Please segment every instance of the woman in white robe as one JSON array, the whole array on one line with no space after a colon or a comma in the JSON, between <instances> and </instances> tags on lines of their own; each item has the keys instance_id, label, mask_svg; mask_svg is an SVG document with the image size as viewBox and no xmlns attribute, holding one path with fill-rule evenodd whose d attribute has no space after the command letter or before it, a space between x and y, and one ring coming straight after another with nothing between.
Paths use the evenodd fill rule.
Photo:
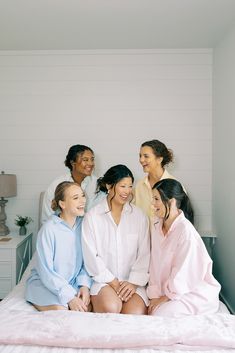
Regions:
<instances>
[{"instance_id":1,"label":"woman in white robe","mask_svg":"<svg viewBox=\"0 0 235 353\"><path fill-rule=\"evenodd\" d=\"M117 165L110 168L98 182L98 191L106 192L107 197L89 211L85 215L82 227L82 245L85 265L88 272L94 281L91 288L91 300L94 312L107 312L141 314L145 314L147 311L148 300L146 294L145 287L148 281L148 274L150 254L150 244L148 219L141 210L134 205L129 203L132 199L132 187L134 179L130 170L125 165Z\"/></svg>"}]
</instances>

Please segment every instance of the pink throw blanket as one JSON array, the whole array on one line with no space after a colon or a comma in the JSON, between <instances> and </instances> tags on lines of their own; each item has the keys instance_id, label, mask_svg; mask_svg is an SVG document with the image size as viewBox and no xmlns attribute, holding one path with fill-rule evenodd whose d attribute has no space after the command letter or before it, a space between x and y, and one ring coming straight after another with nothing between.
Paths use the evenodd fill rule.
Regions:
<instances>
[{"instance_id":1,"label":"pink throw blanket","mask_svg":"<svg viewBox=\"0 0 235 353\"><path fill-rule=\"evenodd\" d=\"M183 318L171 318L125 315L115 314L104 314L84 313L65 311L35 312L24 312L16 310L3 310L0 311L0 321L1 325L0 334L0 344L50 346L76 348L148 348L177 347L178 349L186 347L191 349L202 348L235 348L235 316L227 314L218 314L199 316L190 316Z\"/></svg>"}]
</instances>

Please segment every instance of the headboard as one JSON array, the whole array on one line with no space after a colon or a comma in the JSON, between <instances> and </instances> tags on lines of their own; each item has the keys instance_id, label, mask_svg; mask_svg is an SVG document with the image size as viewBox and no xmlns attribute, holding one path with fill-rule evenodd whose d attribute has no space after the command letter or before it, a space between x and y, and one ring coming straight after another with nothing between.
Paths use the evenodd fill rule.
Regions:
<instances>
[{"instance_id":1,"label":"headboard","mask_svg":"<svg viewBox=\"0 0 235 353\"><path fill-rule=\"evenodd\" d=\"M41 222L42 210L43 199L44 197L45 191L43 191L40 193L39 200L39 212L38 217L39 215L38 220L38 228L39 230L42 224Z\"/></svg>"}]
</instances>

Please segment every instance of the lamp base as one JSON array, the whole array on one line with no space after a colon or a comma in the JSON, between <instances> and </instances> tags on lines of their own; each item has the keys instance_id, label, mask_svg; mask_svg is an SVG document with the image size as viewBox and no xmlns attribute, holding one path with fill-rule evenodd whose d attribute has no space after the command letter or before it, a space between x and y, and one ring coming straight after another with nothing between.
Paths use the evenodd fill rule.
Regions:
<instances>
[{"instance_id":1,"label":"lamp base","mask_svg":"<svg viewBox=\"0 0 235 353\"><path fill-rule=\"evenodd\" d=\"M10 232L9 228L4 224L0 224L0 236L4 236L9 234Z\"/></svg>"},{"instance_id":2,"label":"lamp base","mask_svg":"<svg viewBox=\"0 0 235 353\"><path fill-rule=\"evenodd\" d=\"M0 199L0 209L1 207L0 216L0 236L4 236L10 233L9 229L6 225L5 222L7 218L6 215L5 210L5 206L8 201L2 197Z\"/></svg>"}]
</instances>

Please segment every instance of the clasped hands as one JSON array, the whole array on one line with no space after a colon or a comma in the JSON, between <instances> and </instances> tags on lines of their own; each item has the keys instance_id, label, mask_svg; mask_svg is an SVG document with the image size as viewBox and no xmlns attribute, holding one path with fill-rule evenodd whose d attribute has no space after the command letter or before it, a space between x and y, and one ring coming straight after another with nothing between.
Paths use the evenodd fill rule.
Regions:
<instances>
[{"instance_id":1,"label":"clasped hands","mask_svg":"<svg viewBox=\"0 0 235 353\"><path fill-rule=\"evenodd\" d=\"M77 294L73 299L69 301L68 305L70 310L75 311L87 312L88 310L88 306L90 302L90 293L88 288L84 286L82 287L81 287Z\"/></svg>"},{"instance_id":2,"label":"clasped hands","mask_svg":"<svg viewBox=\"0 0 235 353\"><path fill-rule=\"evenodd\" d=\"M137 285L131 283L127 281L119 281L116 277L113 281L108 283L114 290L117 294L120 299L124 302L127 302L133 295L136 291Z\"/></svg>"}]
</instances>

